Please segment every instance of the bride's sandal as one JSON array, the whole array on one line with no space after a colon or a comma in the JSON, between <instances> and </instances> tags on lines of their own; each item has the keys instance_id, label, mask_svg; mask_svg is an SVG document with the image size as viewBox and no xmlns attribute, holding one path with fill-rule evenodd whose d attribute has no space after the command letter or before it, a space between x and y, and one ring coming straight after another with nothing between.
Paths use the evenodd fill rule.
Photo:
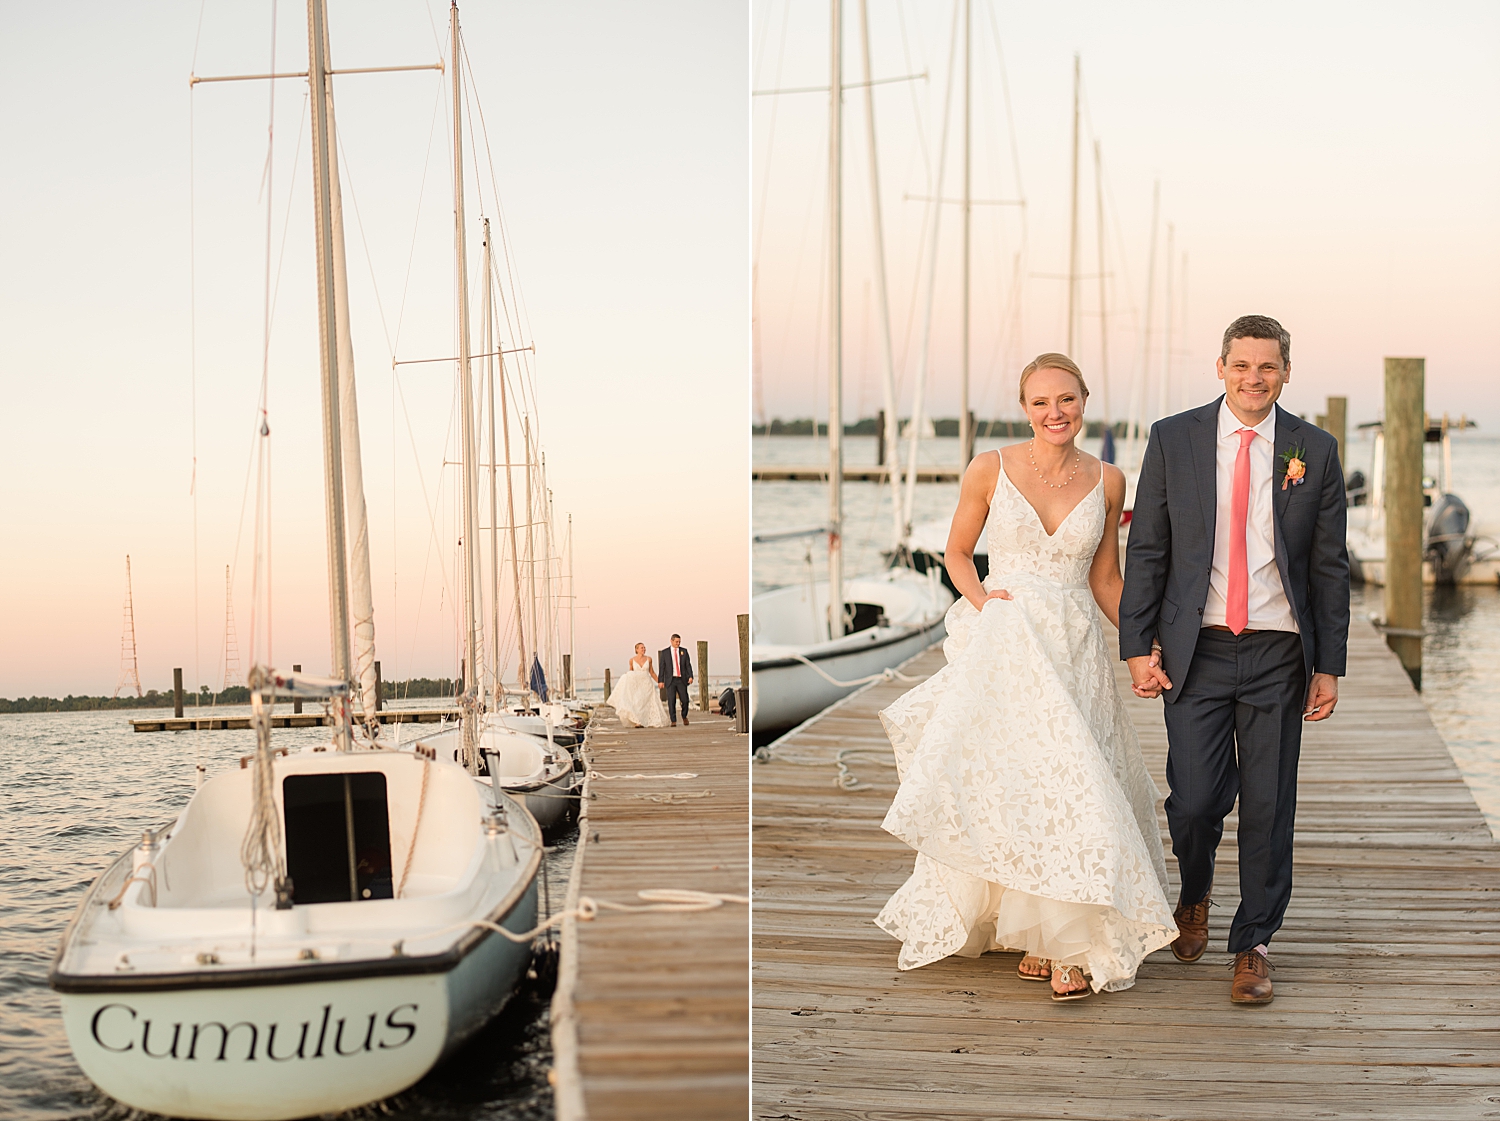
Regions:
<instances>
[{"instance_id":1,"label":"bride's sandal","mask_svg":"<svg viewBox=\"0 0 1500 1121\"><path fill-rule=\"evenodd\" d=\"M1058 965L1053 969L1054 979L1062 984L1071 986L1075 983L1074 974L1076 970L1077 982L1082 982L1082 988L1071 988L1061 993L1054 988L1051 1000L1059 1002L1078 1000L1094 995L1080 967L1069 965Z\"/></svg>"},{"instance_id":2,"label":"bride's sandal","mask_svg":"<svg viewBox=\"0 0 1500 1121\"><path fill-rule=\"evenodd\" d=\"M1052 963L1047 959L1028 954L1022 959L1017 968L1017 974L1019 978L1026 981L1043 982L1049 981L1052 970ZM1028 971L1028 965L1031 969L1037 971Z\"/></svg>"}]
</instances>

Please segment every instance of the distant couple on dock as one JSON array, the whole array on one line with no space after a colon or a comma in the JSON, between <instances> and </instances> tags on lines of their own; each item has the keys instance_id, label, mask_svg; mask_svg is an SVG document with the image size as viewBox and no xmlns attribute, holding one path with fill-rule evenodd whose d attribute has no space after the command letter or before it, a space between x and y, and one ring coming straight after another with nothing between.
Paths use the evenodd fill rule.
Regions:
<instances>
[{"instance_id":1,"label":"distant couple on dock","mask_svg":"<svg viewBox=\"0 0 1500 1121\"><path fill-rule=\"evenodd\" d=\"M677 724L680 701L682 725L689 726L689 687L694 681L692 663L687 650L682 648L680 635L673 633L668 646L659 651L655 669L643 643L637 642L626 674L610 695L609 702L624 724L640 727L660 727ZM661 693L668 703L663 707Z\"/></svg>"},{"instance_id":2,"label":"distant couple on dock","mask_svg":"<svg viewBox=\"0 0 1500 1121\"><path fill-rule=\"evenodd\" d=\"M1167 944L1180 962L1197 962L1207 947L1216 849L1237 798L1239 903L1227 936L1234 963L1229 998L1240 1005L1272 1000L1270 946L1291 896L1293 829L1302 723L1331 716L1345 669L1350 597L1344 478L1334 437L1276 406L1291 371L1289 334L1273 318L1246 315L1227 328L1216 368L1225 390L1217 400L1153 424L1135 492L1123 578L1119 562L1119 528L1127 491L1125 474L1079 449L1088 390L1078 365L1062 354L1042 354L1020 374L1019 396L1034 433L1031 441L980 454L966 468L944 565L962 597L947 613L946 667L881 712L899 767L900 785L883 827L918 851L914 872L875 920L903 943L897 964L907 970L950 956L1021 950L1020 978L1046 983L1058 1002L1129 988L1144 957ZM1181 884L1176 907L1171 907L1153 783L1115 681L1100 614L1116 626L1136 697L1165 699L1167 819ZM980 533L988 531L989 574L981 583L972 558Z\"/></svg>"}]
</instances>

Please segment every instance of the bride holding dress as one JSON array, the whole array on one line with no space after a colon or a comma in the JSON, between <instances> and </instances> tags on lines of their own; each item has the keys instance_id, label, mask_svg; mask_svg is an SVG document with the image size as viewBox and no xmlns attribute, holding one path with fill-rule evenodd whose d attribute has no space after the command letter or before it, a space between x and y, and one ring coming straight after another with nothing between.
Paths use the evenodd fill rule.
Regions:
<instances>
[{"instance_id":1,"label":"bride holding dress","mask_svg":"<svg viewBox=\"0 0 1500 1121\"><path fill-rule=\"evenodd\" d=\"M628 662L628 671L612 691L608 702L625 724L641 727L662 727L666 725L666 714L659 697L659 684L651 657L647 655L645 643L636 643L634 656Z\"/></svg>"},{"instance_id":2,"label":"bride holding dress","mask_svg":"<svg viewBox=\"0 0 1500 1121\"><path fill-rule=\"evenodd\" d=\"M977 456L966 469L944 561L961 597L947 613L946 666L880 713L895 750L901 783L882 825L918 852L913 873L875 921L902 942L898 967L912 969L954 954L973 956L1000 948L1026 952L1018 971L1023 979L1051 982L1054 1000L1069 1000L1131 986L1141 959L1176 938L1156 810L1159 795L1119 696L1099 612L1116 624L1121 588L1117 531L1125 489L1124 474L1077 449L1087 389L1077 365L1061 354L1045 354L1020 375L1021 402L1035 432L1032 441ZM974 546L987 529L991 572L982 584L973 563Z\"/></svg>"}]
</instances>

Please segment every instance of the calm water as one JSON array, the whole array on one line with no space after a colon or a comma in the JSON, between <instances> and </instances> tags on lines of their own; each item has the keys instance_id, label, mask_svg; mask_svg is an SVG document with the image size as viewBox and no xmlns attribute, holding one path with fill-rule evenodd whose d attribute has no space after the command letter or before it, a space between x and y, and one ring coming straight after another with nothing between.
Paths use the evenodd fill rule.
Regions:
<instances>
[{"instance_id":1,"label":"calm water","mask_svg":"<svg viewBox=\"0 0 1500 1121\"><path fill-rule=\"evenodd\" d=\"M1500 836L1500 587L1429 589L1426 596L1428 637L1424 641L1423 695L1434 723L1447 742L1493 831ZM1500 538L1500 439L1469 433L1453 438L1453 490L1469 505L1477 532ZM846 571L854 575L878 570L882 551L891 547L890 488L871 483L848 483L844 488ZM756 482L751 497L756 532L821 524L827 517L827 489L822 483ZM807 538L755 545L753 573L756 591L827 575L823 540ZM756 464L826 464L826 442L808 437L757 437L752 440ZM958 496L958 484L930 484L917 486L914 521L950 519ZM1382 589L1353 587L1351 608L1357 617L1383 614ZM1357 432L1346 447L1347 469L1370 473L1371 439ZM853 465L875 463L876 443L873 437L845 437L845 460ZM922 461L947 464L957 460L958 440L951 438L924 441ZM1426 471L1435 476L1438 469L1437 445L1428 445ZM980 451L1011 441L976 441ZM1082 442L1085 450L1098 454L1098 440Z\"/></svg>"},{"instance_id":2,"label":"calm water","mask_svg":"<svg viewBox=\"0 0 1500 1121\"><path fill-rule=\"evenodd\" d=\"M252 731L136 734L126 721L135 712L0 715L0 834L6 842L0 857L0 1113L0 1117L28 1121L85 1119L145 1121L97 1091L74 1063L63 1028L57 998L46 985L46 974L63 928L88 884L117 854L138 840L141 832L174 818L192 794L195 763L201 756L210 775L232 766L254 747ZM498 1019L460 1053L407 1092L356 1114L442 1121L543 1121L552 1117L552 1097L545 1078L552 1062L547 1017L553 977L545 966ZM547 858L550 896L554 908L564 899L574 843L570 837ZM321 739L320 729L289 729L273 732L274 744L292 746Z\"/></svg>"}]
</instances>

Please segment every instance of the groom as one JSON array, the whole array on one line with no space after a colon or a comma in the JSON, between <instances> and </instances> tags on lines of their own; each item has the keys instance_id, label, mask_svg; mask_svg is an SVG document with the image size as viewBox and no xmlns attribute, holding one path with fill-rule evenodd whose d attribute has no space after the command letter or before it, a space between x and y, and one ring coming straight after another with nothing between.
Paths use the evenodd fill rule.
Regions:
<instances>
[{"instance_id":1,"label":"groom","mask_svg":"<svg viewBox=\"0 0 1500 1121\"><path fill-rule=\"evenodd\" d=\"M675 727L677 722L677 706L680 698L683 725L688 727L689 687L693 681L692 667L688 652L681 648L680 634L672 634L669 646L659 652L658 678L666 690L671 725Z\"/></svg>"},{"instance_id":2,"label":"groom","mask_svg":"<svg viewBox=\"0 0 1500 1121\"><path fill-rule=\"evenodd\" d=\"M1137 696L1164 696L1168 743L1166 812L1181 881L1174 955L1195 962L1206 949L1215 853L1226 816L1239 798L1238 856L1241 900L1229 932L1228 949L1235 954L1231 1001L1259 1005L1273 1000L1268 944L1282 923L1292 888L1292 848L1301 723L1331 716L1345 669L1349 606L1344 479L1334 438L1275 405L1290 376L1289 335L1273 318L1247 315L1233 322L1224 335L1217 371L1226 391L1216 402L1158 421L1145 449L1133 511L1120 609L1120 644Z\"/></svg>"}]
</instances>

